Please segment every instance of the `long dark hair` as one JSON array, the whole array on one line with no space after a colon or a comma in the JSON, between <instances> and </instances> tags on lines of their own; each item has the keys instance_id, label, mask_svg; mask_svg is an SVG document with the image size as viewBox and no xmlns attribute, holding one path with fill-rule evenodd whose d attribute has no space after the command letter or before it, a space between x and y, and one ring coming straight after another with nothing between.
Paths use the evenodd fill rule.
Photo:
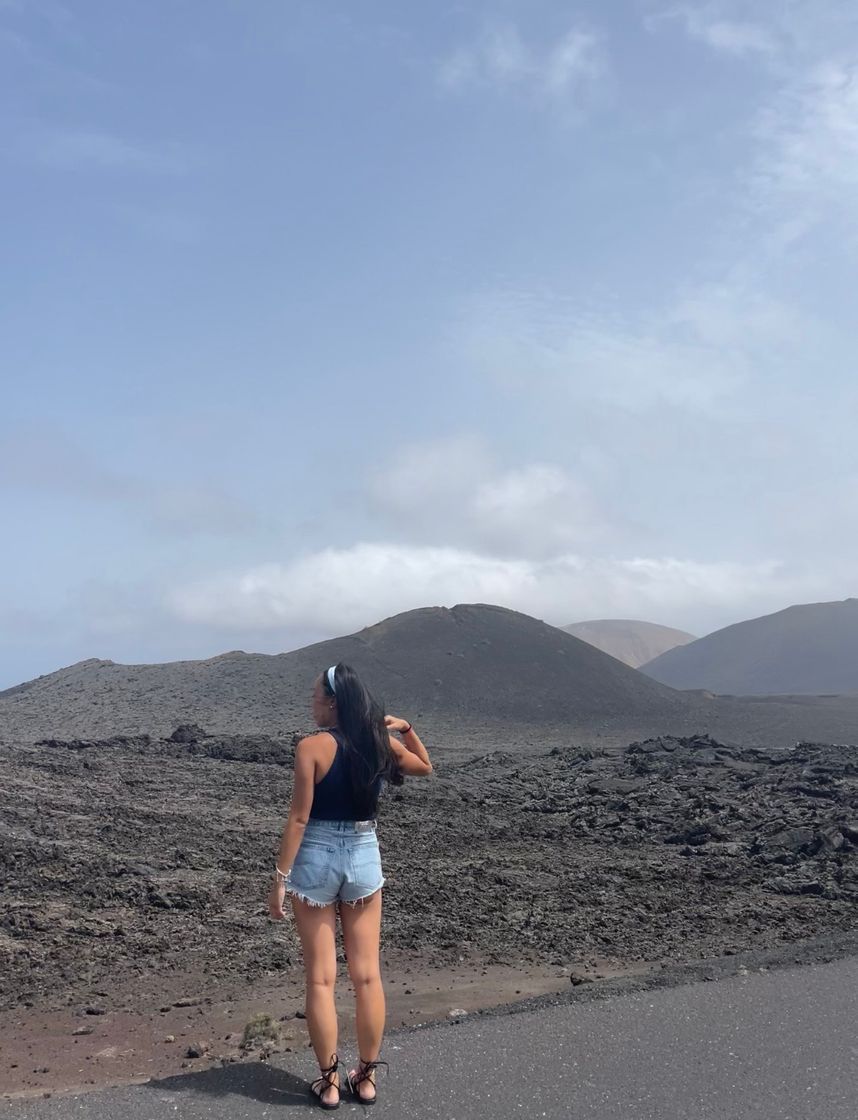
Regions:
<instances>
[{"instance_id":1,"label":"long dark hair","mask_svg":"<svg viewBox=\"0 0 858 1120\"><path fill-rule=\"evenodd\" d=\"M356 811L362 819L371 819L376 813L381 778L394 785L402 785L404 778L390 747L389 733L384 721L384 710L368 690L352 667L343 663L335 665L334 677L335 689L331 687L327 672L321 674L322 687L326 695L336 700L339 728L344 738Z\"/></svg>"}]
</instances>

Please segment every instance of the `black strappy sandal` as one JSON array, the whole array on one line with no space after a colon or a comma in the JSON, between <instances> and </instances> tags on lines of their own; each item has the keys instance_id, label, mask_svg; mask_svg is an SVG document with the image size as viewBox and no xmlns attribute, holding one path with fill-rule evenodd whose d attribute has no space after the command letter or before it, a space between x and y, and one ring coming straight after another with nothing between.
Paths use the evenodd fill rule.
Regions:
<instances>
[{"instance_id":1,"label":"black strappy sandal","mask_svg":"<svg viewBox=\"0 0 858 1120\"><path fill-rule=\"evenodd\" d=\"M339 1061L337 1054L333 1054L333 1064L326 1069L320 1068L320 1076L311 1083L309 1091L323 1110L334 1110L340 1107L341 1090L340 1086L332 1081L333 1075L338 1071ZM326 1102L321 1097L329 1087L336 1089L338 1093L338 1099L334 1102Z\"/></svg>"},{"instance_id":2,"label":"black strappy sandal","mask_svg":"<svg viewBox=\"0 0 858 1120\"><path fill-rule=\"evenodd\" d=\"M366 1062L359 1057L359 1068L354 1078L347 1073L347 1082L352 1093L361 1104L372 1105L376 1103L377 1095L377 1088L375 1082L370 1075L381 1065L388 1069L388 1063L380 1060ZM365 1081L369 1082L376 1090L376 1094L371 1098L362 1097L358 1091L359 1085Z\"/></svg>"}]
</instances>

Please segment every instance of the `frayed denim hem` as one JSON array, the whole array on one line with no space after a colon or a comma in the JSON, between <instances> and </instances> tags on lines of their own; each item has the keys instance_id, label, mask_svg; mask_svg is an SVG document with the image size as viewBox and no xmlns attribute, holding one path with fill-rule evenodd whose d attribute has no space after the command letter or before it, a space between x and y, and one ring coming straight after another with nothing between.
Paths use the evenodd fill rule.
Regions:
<instances>
[{"instance_id":1,"label":"frayed denim hem","mask_svg":"<svg viewBox=\"0 0 858 1120\"><path fill-rule=\"evenodd\" d=\"M362 904L366 902L378 892L384 885L385 880L383 879L380 885L366 894L354 900L350 900L340 899L341 904L349 905L354 909L358 904Z\"/></svg>"},{"instance_id":2,"label":"frayed denim hem","mask_svg":"<svg viewBox=\"0 0 858 1120\"><path fill-rule=\"evenodd\" d=\"M348 900L337 897L329 901L319 901L312 898L288 884L285 885L287 893L310 907L322 908L339 903L354 908L366 902L383 887L386 880L382 879L381 884L366 894L354 900Z\"/></svg>"},{"instance_id":3,"label":"frayed denim hem","mask_svg":"<svg viewBox=\"0 0 858 1120\"><path fill-rule=\"evenodd\" d=\"M286 892L308 906L322 908L334 904L337 900L335 899L328 902L324 901L318 901L301 892L286 883Z\"/></svg>"}]
</instances>

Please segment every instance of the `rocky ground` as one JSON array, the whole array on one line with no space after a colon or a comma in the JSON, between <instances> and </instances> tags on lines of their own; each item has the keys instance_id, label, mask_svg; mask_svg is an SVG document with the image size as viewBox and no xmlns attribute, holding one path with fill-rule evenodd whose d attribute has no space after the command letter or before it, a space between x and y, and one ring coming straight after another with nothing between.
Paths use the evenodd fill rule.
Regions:
<instances>
[{"instance_id":1,"label":"rocky ground","mask_svg":"<svg viewBox=\"0 0 858 1120\"><path fill-rule=\"evenodd\" d=\"M704 737L654 739L603 752L569 746L534 755L506 749L467 755L436 749L436 774L387 792L381 811L379 834L386 874L384 941L389 960L432 969L504 970L587 980L587 961L623 970L779 947L858 928L858 748L802 743L791 749L739 748ZM293 929L267 917L266 892L290 791L292 739L207 735L191 728L169 741L141 737L0 744L4 781L0 797L0 967L3 975L2 1006L9 1014L88 1009L109 1013L129 1005L153 1011L180 991L206 991L209 999L281 977L300 988L300 957ZM15 1076L0 1068L1 1088Z\"/></svg>"}]
</instances>

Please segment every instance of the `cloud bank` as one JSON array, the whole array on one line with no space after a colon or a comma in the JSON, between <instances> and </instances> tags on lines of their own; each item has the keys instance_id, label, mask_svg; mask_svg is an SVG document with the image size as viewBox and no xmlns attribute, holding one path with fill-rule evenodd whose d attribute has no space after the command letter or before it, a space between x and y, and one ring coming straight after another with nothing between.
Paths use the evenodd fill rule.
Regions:
<instances>
[{"instance_id":1,"label":"cloud bank","mask_svg":"<svg viewBox=\"0 0 858 1120\"><path fill-rule=\"evenodd\" d=\"M573 620L605 616L655 618L660 621L691 616L705 603L711 609L730 612L749 599L773 609L802 596L807 585L776 563L745 565L729 562L696 562L672 558L595 559L571 554L544 560L502 559L459 549L364 543L341 549L325 549L284 564L271 563L186 584L171 592L167 607L184 623L230 628L262 628L313 627L326 634L337 634L367 626L383 618L421 605L451 606L461 602L484 602L507 606L560 625Z\"/></svg>"}]
</instances>

